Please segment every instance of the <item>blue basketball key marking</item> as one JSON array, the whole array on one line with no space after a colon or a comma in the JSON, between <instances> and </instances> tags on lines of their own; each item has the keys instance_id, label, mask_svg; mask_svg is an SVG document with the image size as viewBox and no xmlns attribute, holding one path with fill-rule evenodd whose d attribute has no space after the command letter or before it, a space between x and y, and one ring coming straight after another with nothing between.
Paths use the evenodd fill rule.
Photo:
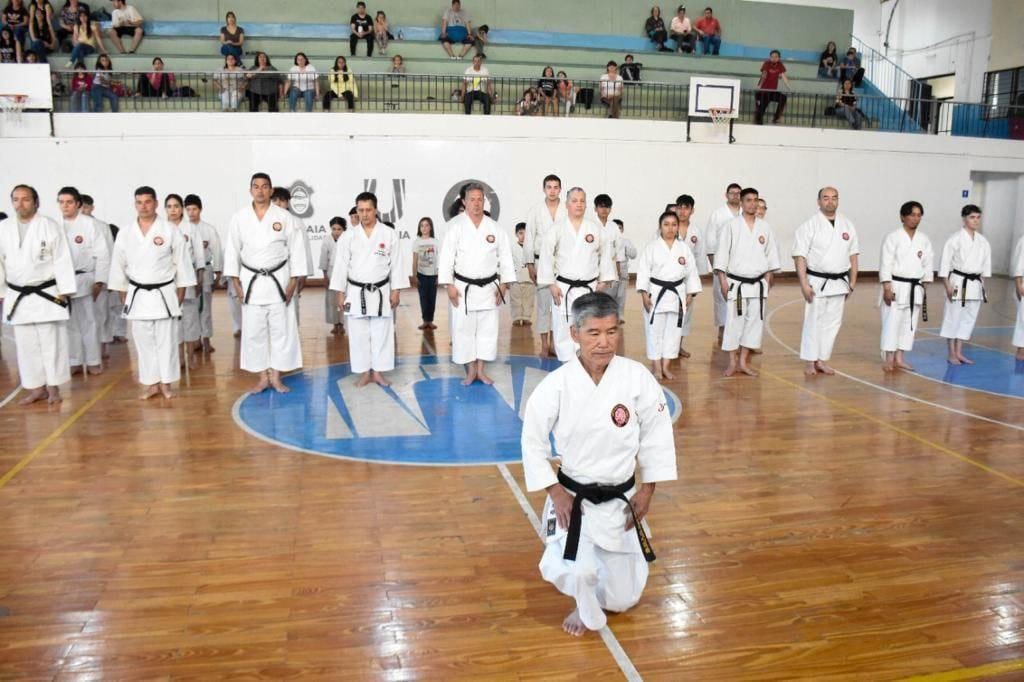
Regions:
<instances>
[{"instance_id":1,"label":"blue basketball key marking","mask_svg":"<svg viewBox=\"0 0 1024 682\"><path fill-rule=\"evenodd\" d=\"M285 378L291 392L279 395L270 391L241 397L234 406L234 417L241 427L258 438L291 449L321 455L381 463L423 465L479 465L515 462L521 460L520 437L526 401L539 382L560 363L526 356L510 356L489 365L488 372L495 382L493 386L478 384L461 386L464 370L444 356L399 357L396 369L387 375L392 384L388 389L373 385L356 388L357 375L352 374L348 363L335 364ZM682 412L679 399L667 389L664 393L674 422Z\"/></svg>"}]
</instances>

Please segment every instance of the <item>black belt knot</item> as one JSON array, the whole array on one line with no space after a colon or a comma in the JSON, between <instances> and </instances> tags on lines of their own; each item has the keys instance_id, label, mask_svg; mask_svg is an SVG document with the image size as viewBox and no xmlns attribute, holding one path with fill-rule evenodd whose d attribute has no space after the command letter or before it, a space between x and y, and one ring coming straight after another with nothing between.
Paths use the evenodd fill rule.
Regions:
<instances>
[{"instance_id":1,"label":"black belt knot","mask_svg":"<svg viewBox=\"0 0 1024 682\"><path fill-rule=\"evenodd\" d=\"M465 311L468 315L468 291L470 286L476 286L482 288L494 282L498 291L502 305L506 302L499 283L499 274L497 273L489 277L481 278L469 278L454 272L454 278L466 284L466 288L464 292L464 299Z\"/></svg>"},{"instance_id":2,"label":"black belt knot","mask_svg":"<svg viewBox=\"0 0 1024 682\"><path fill-rule=\"evenodd\" d=\"M967 281L971 280L976 281L981 285L983 297L983 302L987 303L987 296L981 274L979 273L966 273L953 268L952 273L960 276L965 280L962 284L961 295L961 306L965 308L966 302Z\"/></svg>"},{"instance_id":3,"label":"black belt knot","mask_svg":"<svg viewBox=\"0 0 1024 682\"><path fill-rule=\"evenodd\" d=\"M673 281L662 280L651 277L649 281L653 284L662 287L652 307L651 311L650 324L653 325L658 305L664 296L670 291L676 295L679 302L677 327L681 328L685 311L682 297L677 288L684 283L684 279Z\"/></svg>"},{"instance_id":4,"label":"black belt knot","mask_svg":"<svg viewBox=\"0 0 1024 682\"><path fill-rule=\"evenodd\" d=\"M367 308L366 303L366 292L375 293L380 292L382 287L388 284L389 278L384 279L373 283L365 283L356 281L351 279L347 279L349 284L360 288L361 314L365 316ZM383 293L379 293L378 317L382 316L383 312Z\"/></svg>"},{"instance_id":5,"label":"black belt knot","mask_svg":"<svg viewBox=\"0 0 1024 682\"><path fill-rule=\"evenodd\" d=\"M169 319L174 317L171 312L165 296L162 289L167 286L175 283L175 279L160 283L140 283L128 278L129 284L134 287L131 298L128 304L124 309L124 315L129 314L134 304L136 296L140 290L145 291L158 291L160 298L164 305Z\"/></svg>"},{"instance_id":6,"label":"black belt knot","mask_svg":"<svg viewBox=\"0 0 1024 682\"><path fill-rule=\"evenodd\" d=\"M893 275L892 278L895 281L911 284L910 299L911 316L910 317L911 330L914 330L914 318L913 309L915 305L916 297L916 291L917 287L921 287L923 292L922 305L922 320L928 322L927 303L927 289L921 280L918 279Z\"/></svg>"},{"instance_id":7,"label":"black belt knot","mask_svg":"<svg viewBox=\"0 0 1024 682\"><path fill-rule=\"evenodd\" d=\"M764 312L765 290L764 278L767 272L757 277L744 277L726 272L727 278L741 283L740 288L737 293L736 304L737 317L742 317L743 313L742 297L742 284L758 284L759 288L759 296L760 320L764 320Z\"/></svg>"},{"instance_id":8,"label":"black belt knot","mask_svg":"<svg viewBox=\"0 0 1024 682\"><path fill-rule=\"evenodd\" d=\"M627 481L616 485L582 484L569 477L559 468L557 475L559 483L568 490L575 494L563 556L565 560L575 561L582 528L582 502L586 500L594 504L601 504L616 499L624 501L632 516L640 545L646 561L651 563L656 557L641 523L625 493L632 489L635 483L635 476L631 476Z\"/></svg>"},{"instance_id":9,"label":"black belt knot","mask_svg":"<svg viewBox=\"0 0 1024 682\"><path fill-rule=\"evenodd\" d=\"M569 295L573 289L580 288L586 289L588 292L593 293L593 290L590 285L597 281L597 277L587 280L577 280L568 278L561 276L556 276L556 281L563 283L568 285L563 302L563 306L565 310L566 321L569 322L570 316L570 307L568 304L568 299Z\"/></svg>"},{"instance_id":10,"label":"black belt knot","mask_svg":"<svg viewBox=\"0 0 1024 682\"><path fill-rule=\"evenodd\" d=\"M807 268L806 273L808 275L817 277L825 280L820 287L819 291L823 293L827 285L831 282L840 280L845 281L848 287L850 286L850 281L849 279L850 271L848 270L842 273L824 273Z\"/></svg>"},{"instance_id":11,"label":"black belt knot","mask_svg":"<svg viewBox=\"0 0 1024 682\"><path fill-rule=\"evenodd\" d=\"M32 295L36 295L65 309L69 307L69 300L60 298L45 291L45 289L57 286L56 279L51 279L36 285L17 285L10 282L6 282L7 287L18 294L11 307L6 318L9 323L11 321L16 310L21 301L26 297Z\"/></svg>"},{"instance_id":12,"label":"black belt knot","mask_svg":"<svg viewBox=\"0 0 1024 682\"><path fill-rule=\"evenodd\" d=\"M254 268L244 263L241 263L242 267L254 274L247 286L243 302L248 305L254 283L259 276L269 277L274 282L281 298L282 302L287 302L287 297L281 284L274 274L288 264L287 259L274 266L263 268Z\"/></svg>"}]
</instances>

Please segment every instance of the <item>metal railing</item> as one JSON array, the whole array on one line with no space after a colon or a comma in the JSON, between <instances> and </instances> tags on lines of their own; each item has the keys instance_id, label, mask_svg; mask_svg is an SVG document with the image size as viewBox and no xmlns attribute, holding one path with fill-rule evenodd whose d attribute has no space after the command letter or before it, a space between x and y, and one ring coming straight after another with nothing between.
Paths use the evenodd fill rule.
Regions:
<instances>
[{"instance_id":1,"label":"metal railing","mask_svg":"<svg viewBox=\"0 0 1024 682\"><path fill-rule=\"evenodd\" d=\"M176 72L172 84L166 74L159 89L154 89L144 72L111 72L111 92L75 91L74 72L54 71L54 108L57 112L111 110L116 99L118 111L220 111L225 109L289 111L288 95L252 97L244 91L248 82L244 72L226 75L222 72ZM976 104L858 94L861 128L867 130L1007 138L1006 118L994 122L992 107ZM355 78L359 96L353 98L353 110L362 112L465 113L463 91L466 86L462 75L430 75L360 74ZM620 117L641 120L681 121L687 120L688 84L644 82L624 84ZM831 93L785 92L784 114L778 123L783 125L822 128L851 128ZM546 111L573 117L606 117L610 111L601 101L601 81L574 81L568 113L565 99L556 96L557 104ZM491 94L491 115L518 115L525 90L538 87L536 78L490 77L486 88ZM746 90L741 93L739 123L758 123L758 103L765 102L764 124L773 122L781 98L770 92ZM319 76L320 98L314 98L313 110L324 111L323 95L330 91L328 74ZM331 111L344 111L349 107L343 97L329 102ZM306 111L302 96L296 100L296 111ZM483 113L481 101L473 104L473 114ZM224 98L223 92L236 93Z\"/></svg>"},{"instance_id":2,"label":"metal railing","mask_svg":"<svg viewBox=\"0 0 1024 682\"><path fill-rule=\"evenodd\" d=\"M861 65L865 72L865 77L882 95L896 99L920 98L925 84L920 80L916 79L894 62L855 36L851 34L852 45L861 57Z\"/></svg>"}]
</instances>

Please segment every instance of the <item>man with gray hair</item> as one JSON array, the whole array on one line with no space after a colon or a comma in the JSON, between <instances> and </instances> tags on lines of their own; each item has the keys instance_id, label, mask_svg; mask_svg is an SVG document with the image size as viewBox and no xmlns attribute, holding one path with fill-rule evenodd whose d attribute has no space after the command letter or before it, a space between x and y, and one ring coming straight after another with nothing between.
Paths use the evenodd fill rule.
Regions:
<instances>
[{"instance_id":1,"label":"man with gray hair","mask_svg":"<svg viewBox=\"0 0 1024 682\"><path fill-rule=\"evenodd\" d=\"M470 183L463 188L465 210L446 224L446 234L440 253L438 269L438 282L446 286L451 305L452 357L454 362L466 366L466 375L463 384L468 386L477 380L489 385L494 381L485 373L485 363L496 359L500 316L498 306L504 302L509 284L516 281L516 272L507 235L496 222L484 214L484 189L479 183Z\"/></svg>"},{"instance_id":2,"label":"man with gray hair","mask_svg":"<svg viewBox=\"0 0 1024 682\"><path fill-rule=\"evenodd\" d=\"M677 479L676 456L671 419L663 392L652 375L641 363L615 355L620 333L616 300L602 292L581 295L572 305L571 339L580 345L579 355L546 376L527 400L521 442L527 490L548 492L542 519L545 549L539 566L542 576L561 592L575 599L576 606L563 621L563 630L574 636L606 626L606 611L623 612L639 602L648 576L647 563L655 559L645 522L657 482ZM561 463L557 472L552 470L551 434Z\"/></svg>"},{"instance_id":3,"label":"man with gray hair","mask_svg":"<svg viewBox=\"0 0 1024 682\"><path fill-rule=\"evenodd\" d=\"M574 358L577 347L570 335L569 314L573 301L585 293L603 290L609 283L617 280L613 245L599 225L583 218L587 207L584 189L573 187L567 194L567 215L552 226L542 242L537 277L538 286L548 286L553 298L552 317L553 342L558 359L564 363Z\"/></svg>"}]
</instances>

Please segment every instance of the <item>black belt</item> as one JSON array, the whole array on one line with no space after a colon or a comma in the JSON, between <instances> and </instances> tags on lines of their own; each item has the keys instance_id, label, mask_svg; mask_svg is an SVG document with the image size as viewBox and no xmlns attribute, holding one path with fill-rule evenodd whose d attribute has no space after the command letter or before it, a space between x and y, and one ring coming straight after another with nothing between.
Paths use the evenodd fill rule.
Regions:
<instances>
[{"instance_id":1,"label":"black belt","mask_svg":"<svg viewBox=\"0 0 1024 682\"><path fill-rule=\"evenodd\" d=\"M684 311L684 307L682 298L677 289L678 286L682 285L685 279L681 279L677 281L669 281L661 280L651 277L649 281L657 286L662 287L652 307L651 312L650 324L653 325L657 308L658 305L666 293L670 291L676 295L679 300L677 327L681 328L683 323Z\"/></svg>"},{"instance_id":2,"label":"black belt","mask_svg":"<svg viewBox=\"0 0 1024 682\"><path fill-rule=\"evenodd\" d=\"M582 288L593 294L593 290L590 285L598 280L597 276L589 280L576 280L567 278L560 276L556 276L557 281L568 285L568 289L566 290L563 305L565 309L566 321L568 322L570 318L570 307L568 303L569 294L573 289Z\"/></svg>"},{"instance_id":3,"label":"black belt","mask_svg":"<svg viewBox=\"0 0 1024 682\"><path fill-rule=\"evenodd\" d=\"M17 285L10 282L6 282L6 286L10 289L18 293L13 303L7 316L7 321L10 322L20 302L26 297L30 295L36 295L63 308L68 308L69 304L68 300L59 298L45 291L45 289L58 285L55 278L36 285Z\"/></svg>"},{"instance_id":4,"label":"black belt","mask_svg":"<svg viewBox=\"0 0 1024 682\"><path fill-rule=\"evenodd\" d=\"M285 260L275 266L268 268L262 268L258 269L249 266L241 262L242 267L255 274L250 280L246 290L243 302L248 304L253 286L258 276L262 276L269 277L275 284L281 297L282 301L287 303L287 297L283 288L278 280L273 274L283 268L289 261Z\"/></svg>"},{"instance_id":5,"label":"black belt","mask_svg":"<svg viewBox=\"0 0 1024 682\"><path fill-rule=\"evenodd\" d=\"M757 277L743 277L726 272L727 278L742 283L738 291L736 300L737 304L737 316L741 317L743 314L742 299L743 301L742 290L742 284L759 284L759 290L760 319L764 320L764 306L765 296L764 275Z\"/></svg>"},{"instance_id":6,"label":"black belt","mask_svg":"<svg viewBox=\"0 0 1024 682\"><path fill-rule=\"evenodd\" d=\"M461 275L455 271L454 276L456 280L463 282L467 285L464 292L465 306L465 310L468 315L468 292L470 286L475 286L483 288L489 284L494 283L498 291L502 305L506 302L499 283L499 274L495 274L489 277L473 279Z\"/></svg>"},{"instance_id":7,"label":"black belt","mask_svg":"<svg viewBox=\"0 0 1024 682\"><path fill-rule=\"evenodd\" d=\"M848 286L852 289L849 278L850 272L849 270L842 273L825 273L812 270L807 268L806 273L808 275L817 277L825 280L820 288L819 292L824 292L825 287L832 281L845 281Z\"/></svg>"},{"instance_id":8,"label":"black belt","mask_svg":"<svg viewBox=\"0 0 1024 682\"><path fill-rule=\"evenodd\" d=\"M923 291L922 306L922 320L928 322L927 305L927 289L919 279L897 276L893 275L891 280L911 284L910 300L911 314L911 331L914 327L914 317L913 310L916 299L916 290L919 285Z\"/></svg>"},{"instance_id":9,"label":"black belt","mask_svg":"<svg viewBox=\"0 0 1024 682\"><path fill-rule=\"evenodd\" d=\"M124 310L125 316L129 314L134 304L137 293L141 290L148 291L158 291L167 313L168 318L174 318L170 310L165 296L161 290L162 288L175 283L174 279L165 282L146 284L137 282L129 278L128 281L134 288L130 301Z\"/></svg>"},{"instance_id":10,"label":"black belt","mask_svg":"<svg viewBox=\"0 0 1024 682\"><path fill-rule=\"evenodd\" d=\"M952 273L960 276L966 280L962 283L961 296L961 304L963 308L966 304L967 281L971 280L976 281L981 285L983 297L983 301L987 304L987 295L985 291L981 273L966 273L953 268Z\"/></svg>"},{"instance_id":11,"label":"black belt","mask_svg":"<svg viewBox=\"0 0 1024 682\"><path fill-rule=\"evenodd\" d=\"M388 284L390 278L386 278L378 282L372 283L364 283L348 279L349 284L360 288L361 314L365 316L367 308L366 305L366 294L368 290L370 293L379 292L382 287ZM378 317L382 316L383 312L383 294L381 293L379 297Z\"/></svg>"},{"instance_id":12,"label":"black belt","mask_svg":"<svg viewBox=\"0 0 1024 682\"><path fill-rule=\"evenodd\" d=\"M632 515L640 546L647 562L653 562L656 557L640 521L625 494L634 486L636 476L631 476L626 482L611 486L596 484L582 484L565 475L560 469L557 473L558 482L565 488L575 494L570 519L563 558L575 562L582 528L582 502L586 500L594 504L601 504L617 498L625 502Z\"/></svg>"}]
</instances>

